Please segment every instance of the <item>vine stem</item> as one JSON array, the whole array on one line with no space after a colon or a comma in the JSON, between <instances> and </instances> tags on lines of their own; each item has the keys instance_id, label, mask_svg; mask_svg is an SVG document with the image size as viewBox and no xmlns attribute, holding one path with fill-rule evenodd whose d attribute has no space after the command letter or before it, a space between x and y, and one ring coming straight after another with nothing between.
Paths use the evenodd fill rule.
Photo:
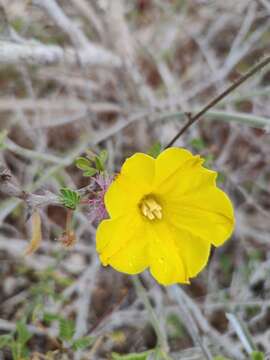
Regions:
<instances>
[{"instance_id":1,"label":"vine stem","mask_svg":"<svg viewBox=\"0 0 270 360\"><path fill-rule=\"evenodd\" d=\"M263 68L270 63L270 55L262 60L257 64L253 66L250 70L240 77L232 84L220 94L214 98L205 106L197 113L195 115L187 114L188 118L188 121L171 140L166 146L165 149L171 147L175 142L188 128L202 117L206 112L217 104L247 80Z\"/></svg>"}]
</instances>

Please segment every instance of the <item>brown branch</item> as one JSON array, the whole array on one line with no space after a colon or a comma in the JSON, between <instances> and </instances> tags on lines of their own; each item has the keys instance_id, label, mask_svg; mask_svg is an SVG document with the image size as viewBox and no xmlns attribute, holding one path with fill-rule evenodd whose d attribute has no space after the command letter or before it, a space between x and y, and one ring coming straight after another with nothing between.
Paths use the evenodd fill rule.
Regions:
<instances>
[{"instance_id":1,"label":"brown branch","mask_svg":"<svg viewBox=\"0 0 270 360\"><path fill-rule=\"evenodd\" d=\"M8 168L4 167L5 166L0 165L0 193L2 193L11 197L15 197L20 199L24 199L26 195L24 191L20 189L14 180L11 173Z\"/></svg>"},{"instance_id":2,"label":"brown branch","mask_svg":"<svg viewBox=\"0 0 270 360\"><path fill-rule=\"evenodd\" d=\"M0 193L10 197L14 197L19 199L25 202L30 210L30 212L37 207L41 207L45 206L49 204L59 204L58 196L47 190L44 195L33 194L25 191L21 189L12 175L9 169L5 167L0 165Z\"/></svg>"},{"instance_id":3,"label":"brown branch","mask_svg":"<svg viewBox=\"0 0 270 360\"><path fill-rule=\"evenodd\" d=\"M2 165L0 165L0 193L10 197L14 197L26 202L27 206L31 209L38 207L43 207L52 204L61 206L62 205L59 200L58 195L53 193L49 191L45 191L43 195L35 194L25 191L21 189L12 175L9 169ZM94 188L94 184L92 182L87 186L77 190L81 197L86 196L92 192Z\"/></svg>"},{"instance_id":4,"label":"brown branch","mask_svg":"<svg viewBox=\"0 0 270 360\"><path fill-rule=\"evenodd\" d=\"M260 62L256 65L251 68L247 73L242 76L241 76L231 85L220 94L213 99L201 110L197 113L195 115L191 116L188 117L188 121L172 139L166 146L165 149L168 148L174 144L176 140L180 138L180 137L188 128L202 117L206 112L217 104L247 80L263 68L270 63L270 56L268 56L265 58Z\"/></svg>"}]
</instances>

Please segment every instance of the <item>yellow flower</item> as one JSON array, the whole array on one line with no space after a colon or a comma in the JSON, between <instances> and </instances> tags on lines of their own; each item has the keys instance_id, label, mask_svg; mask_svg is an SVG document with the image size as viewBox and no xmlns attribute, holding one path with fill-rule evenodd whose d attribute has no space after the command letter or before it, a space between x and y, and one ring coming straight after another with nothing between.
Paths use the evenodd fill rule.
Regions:
<instances>
[{"instance_id":1,"label":"yellow flower","mask_svg":"<svg viewBox=\"0 0 270 360\"><path fill-rule=\"evenodd\" d=\"M202 166L203 160L198 156L194 156L187 150L173 147L164 151L155 159L148 155L141 153L136 153L125 161L120 173L112 183L105 195L105 205L110 218L102 221L97 230L97 248L102 264L111 266L118 271L130 274L137 274L149 267L152 275L160 284L169 285L175 283L189 283L189 279L197 275L206 265L209 256L211 244L219 247L231 235L234 225L233 207L228 197L223 191L216 187L216 172L208 170Z\"/></svg>"}]
</instances>

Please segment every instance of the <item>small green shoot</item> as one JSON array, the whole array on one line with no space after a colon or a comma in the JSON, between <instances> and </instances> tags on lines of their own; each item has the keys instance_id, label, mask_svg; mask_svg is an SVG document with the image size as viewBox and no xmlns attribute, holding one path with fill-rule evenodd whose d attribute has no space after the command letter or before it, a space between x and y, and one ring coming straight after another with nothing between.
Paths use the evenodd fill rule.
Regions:
<instances>
[{"instance_id":1,"label":"small green shoot","mask_svg":"<svg viewBox=\"0 0 270 360\"><path fill-rule=\"evenodd\" d=\"M59 317L59 338L63 341L65 341L70 342L72 339L74 335L75 331L75 324L72 320Z\"/></svg>"},{"instance_id":2,"label":"small green shoot","mask_svg":"<svg viewBox=\"0 0 270 360\"><path fill-rule=\"evenodd\" d=\"M57 314L51 313L45 313L43 319L44 323L48 325L52 322L56 321L58 324L59 333L58 336L61 341L66 343L66 346L74 351L82 350L91 347L95 340L95 337L91 336L84 336L74 339L75 329L75 325L74 321L70 319L66 319L61 316Z\"/></svg>"},{"instance_id":3,"label":"small green shoot","mask_svg":"<svg viewBox=\"0 0 270 360\"><path fill-rule=\"evenodd\" d=\"M264 354L261 352L257 351L253 351L251 354L251 360L264 360L266 359Z\"/></svg>"},{"instance_id":4,"label":"small green shoot","mask_svg":"<svg viewBox=\"0 0 270 360\"><path fill-rule=\"evenodd\" d=\"M70 209L75 210L78 205L80 202L81 197L80 196L77 192L71 189L67 188L61 188L60 191L59 200L61 204Z\"/></svg>"},{"instance_id":5,"label":"small green shoot","mask_svg":"<svg viewBox=\"0 0 270 360\"><path fill-rule=\"evenodd\" d=\"M91 336L85 336L80 338L79 338L73 341L72 345L71 346L73 351L83 350L90 347L94 342L95 338Z\"/></svg>"},{"instance_id":6,"label":"small green shoot","mask_svg":"<svg viewBox=\"0 0 270 360\"><path fill-rule=\"evenodd\" d=\"M1 349L5 348L10 350L12 354L12 358L15 360L25 360L29 359L29 350L27 346L28 341L34 336L30 333L24 320L21 320L16 323L16 330L13 332L9 334L0 336L0 349Z\"/></svg>"},{"instance_id":7,"label":"small green shoot","mask_svg":"<svg viewBox=\"0 0 270 360\"><path fill-rule=\"evenodd\" d=\"M78 168L82 170L83 170L83 175L86 177L91 177L95 175L95 174L99 171L91 166L92 162L88 159L83 157L80 157L76 159L75 163L77 167Z\"/></svg>"},{"instance_id":8,"label":"small green shoot","mask_svg":"<svg viewBox=\"0 0 270 360\"><path fill-rule=\"evenodd\" d=\"M91 177L98 173L99 172L104 172L106 169L106 163L108 158L108 154L107 150L103 150L98 154L93 153L92 151L88 150L87 152L87 156L85 157L80 157L76 159L75 164L79 169L83 171L83 175L87 177Z\"/></svg>"}]
</instances>

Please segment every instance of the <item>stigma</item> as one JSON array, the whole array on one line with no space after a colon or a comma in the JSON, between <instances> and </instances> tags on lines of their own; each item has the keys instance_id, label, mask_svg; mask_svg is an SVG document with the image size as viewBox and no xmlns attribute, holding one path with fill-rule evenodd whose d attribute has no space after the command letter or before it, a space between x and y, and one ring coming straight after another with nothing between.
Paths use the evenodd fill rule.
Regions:
<instances>
[{"instance_id":1,"label":"stigma","mask_svg":"<svg viewBox=\"0 0 270 360\"><path fill-rule=\"evenodd\" d=\"M162 208L157 201L156 201L154 197L150 195L143 198L140 204L140 209L143 215L150 220L161 219L162 217Z\"/></svg>"}]
</instances>

